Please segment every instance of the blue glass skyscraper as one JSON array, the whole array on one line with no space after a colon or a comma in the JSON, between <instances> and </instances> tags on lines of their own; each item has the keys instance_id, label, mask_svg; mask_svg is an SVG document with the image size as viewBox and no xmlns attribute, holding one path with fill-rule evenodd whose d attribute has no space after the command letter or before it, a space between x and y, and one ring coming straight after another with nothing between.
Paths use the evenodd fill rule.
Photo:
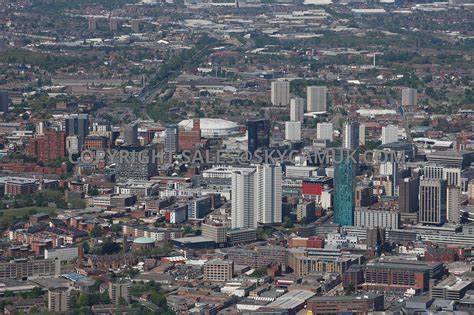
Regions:
<instances>
[{"instance_id":1,"label":"blue glass skyscraper","mask_svg":"<svg viewBox=\"0 0 474 315\"><path fill-rule=\"evenodd\" d=\"M248 141L248 151L253 154L256 150L261 149L268 148L270 144L270 124L268 120L264 119L249 119L247 123Z\"/></svg>"},{"instance_id":2,"label":"blue glass skyscraper","mask_svg":"<svg viewBox=\"0 0 474 315\"><path fill-rule=\"evenodd\" d=\"M334 163L334 223L341 225L348 225L352 226L354 223L355 195L355 179L357 163L351 158L349 150L336 149L333 159Z\"/></svg>"}]
</instances>

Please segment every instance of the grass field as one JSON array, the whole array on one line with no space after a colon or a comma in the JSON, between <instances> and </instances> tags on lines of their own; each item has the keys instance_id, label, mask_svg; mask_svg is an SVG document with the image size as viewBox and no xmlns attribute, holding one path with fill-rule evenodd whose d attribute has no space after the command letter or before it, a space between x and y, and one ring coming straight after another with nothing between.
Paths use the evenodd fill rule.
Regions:
<instances>
[{"instance_id":1,"label":"grass field","mask_svg":"<svg viewBox=\"0 0 474 315\"><path fill-rule=\"evenodd\" d=\"M30 206L32 207L27 207L15 208L0 210L0 213L3 213L3 216L13 216L18 218L24 216L24 215L29 213L32 209L36 210L37 213L45 213L49 214L53 212L58 213L62 212L62 210L61 209L46 207L42 207Z\"/></svg>"}]
</instances>

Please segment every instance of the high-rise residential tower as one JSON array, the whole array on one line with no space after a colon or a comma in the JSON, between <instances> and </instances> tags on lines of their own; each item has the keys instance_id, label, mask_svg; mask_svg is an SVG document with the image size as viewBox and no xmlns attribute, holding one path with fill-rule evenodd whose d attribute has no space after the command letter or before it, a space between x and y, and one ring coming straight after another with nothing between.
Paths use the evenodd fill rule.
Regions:
<instances>
[{"instance_id":1,"label":"high-rise residential tower","mask_svg":"<svg viewBox=\"0 0 474 315\"><path fill-rule=\"evenodd\" d=\"M255 174L256 171L253 167L248 169L240 169L235 171L232 175L231 185L232 189L231 204L231 228L257 228L257 210L256 212Z\"/></svg>"},{"instance_id":2,"label":"high-rise residential tower","mask_svg":"<svg viewBox=\"0 0 474 315\"><path fill-rule=\"evenodd\" d=\"M402 91L402 105L405 106L416 106L417 104L417 90L412 88L403 88Z\"/></svg>"},{"instance_id":3,"label":"high-rise residential tower","mask_svg":"<svg viewBox=\"0 0 474 315\"><path fill-rule=\"evenodd\" d=\"M391 143L398 141L398 127L397 127L393 125L390 125L382 127L382 144L386 144Z\"/></svg>"},{"instance_id":4,"label":"high-rise residential tower","mask_svg":"<svg viewBox=\"0 0 474 315\"><path fill-rule=\"evenodd\" d=\"M322 112L327 110L327 88L324 86L311 86L307 87L307 111L310 112Z\"/></svg>"},{"instance_id":5,"label":"high-rise residential tower","mask_svg":"<svg viewBox=\"0 0 474 315\"><path fill-rule=\"evenodd\" d=\"M357 150L359 147L359 126L360 126L358 122L356 121L349 121L351 122L346 122L344 125L343 138L343 145L344 149Z\"/></svg>"},{"instance_id":6,"label":"high-rise residential tower","mask_svg":"<svg viewBox=\"0 0 474 315\"><path fill-rule=\"evenodd\" d=\"M333 141L333 132L334 132L332 123L318 123L317 126L317 138L320 139L328 140Z\"/></svg>"},{"instance_id":7,"label":"high-rise residential tower","mask_svg":"<svg viewBox=\"0 0 474 315\"><path fill-rule=\"evenodd\" d=\"M301 122L297 121L288 121L290 122L285 122L285 140L292 141L300 141L301 139Z\"/></svg>"},{"instance_id":8,"label":"high-rise residential tower","mask_svg":"<svg viewBox=\"0 0 474 315\"><path fill-rule=\"evenodd\" d=\"M355 196L355 182L356 168L357 164L352 159L348 151L342 150L335 150L334 163L334 223L342 225L354 225Z\"/></svg>"},{"instance_id":9,"label":"high-rise residential tower","mask_svg":"<svg viewBox=\"0 0 474 315\"><path fill-rule=\"evenodd\" d=\"M290 83L287 81L273 81L271 84L271 101L274 106L288 106L289 104L290 87Z\"/></svg>"},{"instance_id":10,"label":"high-rise residential tower","mask_svg":"<svg viewBox=\"0 0 474 315\"><path fill-rule=\"evenodd\" d=\"M290 101L290 120L293 121L298 121L302 123L303 123L304 119L304 99L300 98L292 98Z\"/></svg>"},{"instance_id":11,"label":"high-rise residential tower","mask_svg":"<svg viewBox=\"0 0 474 315\"><path fill-rule=\"evenodd\" d=\"M257 223L266 224L282 223L282 170L281 166L275 165L257 165L255 174L256 178L255 183L256 185L255 190L257 195L256 198L256 209L258 214Z\"/></svg>"}]
</instances>

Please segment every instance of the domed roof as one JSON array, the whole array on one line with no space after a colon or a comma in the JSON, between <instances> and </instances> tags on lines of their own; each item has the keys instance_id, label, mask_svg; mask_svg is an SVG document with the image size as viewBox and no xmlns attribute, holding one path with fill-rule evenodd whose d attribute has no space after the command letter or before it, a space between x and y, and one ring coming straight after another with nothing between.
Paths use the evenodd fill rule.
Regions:
<instances>
[{"instance_id":1,"label":"domed roof","mask_svg":"<svg viewBox=\"0 0 474 315\"><path fill-rule=\"evenodd\" d=\"M147 244L154 243L154 240L152 238L146 237L137 237L139 238L134 239L133 243L136 244Z\"/></svg>"},{"instance_id":2,"label":"domed roof","mask_svg":"<svg viewBox=\"0 0 474 315\"><path fill-rule=\"evenodd\" d=\"M234 122L228 120L215 118L200 118L200 129L203 130L212 130L227 129L238 128L238 124ZM193 119L187 119L187 120L180 121L179 126L184 128L187 130L192 129L193 125Z\"/></svg>"}]
</instances>

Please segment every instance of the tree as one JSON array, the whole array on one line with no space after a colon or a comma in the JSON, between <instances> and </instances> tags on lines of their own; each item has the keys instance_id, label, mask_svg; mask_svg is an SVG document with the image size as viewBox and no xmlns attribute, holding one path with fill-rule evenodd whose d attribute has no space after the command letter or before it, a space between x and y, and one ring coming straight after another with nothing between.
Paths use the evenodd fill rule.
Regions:
<instances>
[{"instance_id":1,"label":"tree","mask_svg":"<svg viewBox=\"0 0 474 315\"><path fill-rule=\"evenodd\" d=\"M10 215L5 215L0 218L0 227L6 228L10 226L13 222L14 221L14 217Z\"/></svg>"},{"instance_id":2,"label":"tree","mask_svg":"<svg viewBox=\"0 0 474 315\"><path fill-rule=\"evenodd\" d=\"M285 228L293 228L294 225L292 219L288 217L285 217L283 221L282 227L283 226Z\"/></svg>"},{"instance_id":3,"label":"tree","mask_svg":"<svg viewBox=\"0 0 474 315\"><path fill-rule=\"evenodd\" d=\"M266 275L266 268L264 267L259 267L258 269L257 267L251 275L251 277L260 278Z\"/></svg>"},{"instance_id":4,"label":"tree","mask_svg":"<svg viewBox=\"0 0 474 315\"><path fill-rule=\"evenodd\" d=\"M92 187L88 190L88 194L91 196L98 196L99 194L99 190L97 188L93 187Z\"/></svg>"},{"instance_id":5,"label":"tree","mask_svg":"<svg viewBox=\"0 0 474 315\"><path fill-rule=\"evenodd\" d=\"M115 233L117 233L122 232L123 228L124 227L120 224L113 224L111 227L111 231Z\"/></svg>"},{"instance_id":6,"label":"tree","mask_svg":"<svg viewBox=\"0 0 474 315\"><path fill-rule=\"evenodd\" d=\"M75 302L74 304L74 308L80 308L86 306L88 306L88 298L86 294L83 293L82 292Z\"/></svg>"},{"instance_id":7,"label":"tree","mask_svg":"<svg viewBox=\"0 0 474 315\"><path fill-rule=\"evenodd\" d=\"M102 235L102 229L100 225L96 225L90 233L90 236L93 237L101 237Z\"/></svg>"},{"instance_id":8,"label":"tree","mask_svg":"<svg viewBox=\"0 0 474 315\"><path fill-rule=\"evenodd\" d=\"M123 306L127 306L128 304L126 300L122 297L120 297L118 303L118 305Z\"/></svg>"},{"instance_id":9,"label":"tree","mask_svg":"<svg viewBox=\"0 0 474 315\"><path fill-rule=\"evenodd\" d=\"M117 253L121 250L121 246L111 240L108 240L104 242L101 249L102 255L108 255Z\"/></svg>"},{"instance_id":10,"label":"tree","mask_svg":"<svg viewBox=\"0 0 474 315\"><path fill-rule=\"evenodd\" d=\"M353 284L349 284L346 288L345 286L345 290L346 294L350 295L351 294L355 292L355 288Z\"/></svg>"},{"instance_id":11,"label":"tree","mask_svg":"<svg viewBox=\"0 0 474 315\"><path fill-rule=\"evenodd\" d=\"M89 252L91 248L91 245L90 247L89 242L85 241L83 242L82 243L82 249L84 250L84 254L89 254Z\"/></svg>"}]
</instances>

